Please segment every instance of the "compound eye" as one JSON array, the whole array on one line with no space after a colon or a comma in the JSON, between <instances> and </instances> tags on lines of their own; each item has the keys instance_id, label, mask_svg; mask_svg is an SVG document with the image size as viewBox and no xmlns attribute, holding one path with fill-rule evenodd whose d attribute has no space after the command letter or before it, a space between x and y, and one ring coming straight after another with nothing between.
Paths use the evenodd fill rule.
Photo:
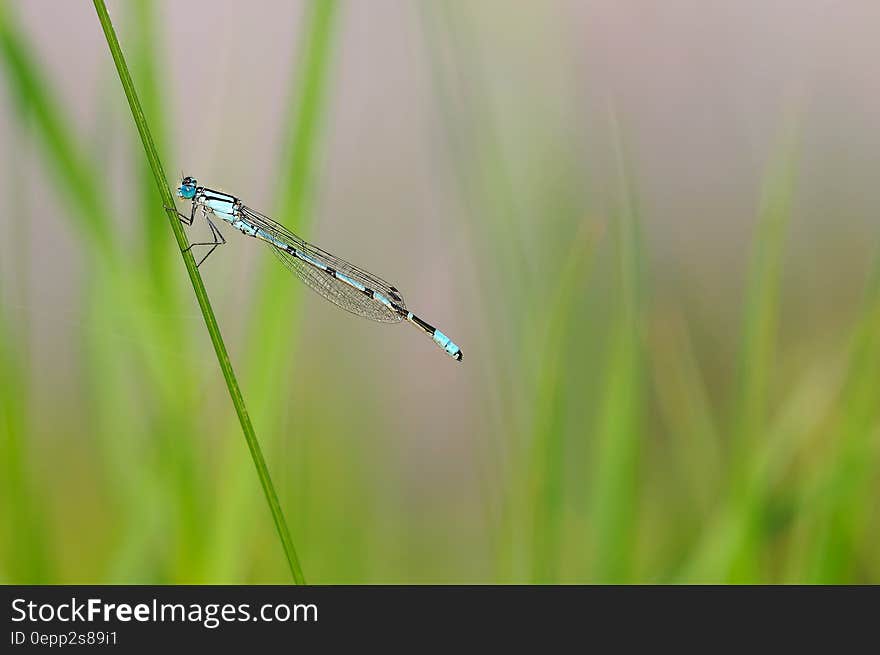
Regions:
<instances>
[{"instance_id":1,"label":"compound eye","mask_svg":"<svg viewBox=\"0 0 880 655\"><path fill-rule=\"evenodd\" d=\"M195 196L196 192L196 186L194 182L191 178L185 178L182 183L180 187L178 192L181 198L187 199L191 199Z\"/></svg>"}]
</instances>

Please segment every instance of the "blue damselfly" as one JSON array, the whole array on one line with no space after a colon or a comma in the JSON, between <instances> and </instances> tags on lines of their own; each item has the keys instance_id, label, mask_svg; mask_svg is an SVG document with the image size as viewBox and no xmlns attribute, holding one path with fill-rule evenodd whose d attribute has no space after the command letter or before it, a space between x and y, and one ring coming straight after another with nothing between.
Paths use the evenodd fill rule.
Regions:
<instances>
[{"instance_id":1,"label":"blue damselfly","mask_svg":"<svg viewBox=\"0 0 880 655\"><path fill-rule=\"evenodd\" d=\"M462 350L444 334L408 310L401 292L394 286L374 275L301 239L281 225L247 206L239 198L223 192L199 186L195 178L186 176L177 191L179 198L192 201L190 215L178 212L181 221L188 225L193 225L197 211L201 211L209 226L214 241L189 244L188 250L196 246L205 246L209 248L196 265L201 265L218 246L227 242L210 217L220 218L244 234L261 240L268 244L278 259L308 286L327 300L352 313L379 322L396 323L405 320L425 333L449 355L458 361L462 360Z\"/></svg>"}]
</instances>

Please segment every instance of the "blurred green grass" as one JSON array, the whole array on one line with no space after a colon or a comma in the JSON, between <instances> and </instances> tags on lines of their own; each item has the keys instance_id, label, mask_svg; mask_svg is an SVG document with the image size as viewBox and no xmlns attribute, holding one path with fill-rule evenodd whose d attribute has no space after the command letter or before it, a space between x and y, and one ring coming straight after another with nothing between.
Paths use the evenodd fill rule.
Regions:
<instances>
[{"instance_id":1,"label":"blurred green grass","mask_svg":"<svg viewBox=\"0 0 880 655\"><path fill-rule=\"evenodd\" d=\"M639 201L640 174L628 152L628 125L614 110L597 120L609 143L597 137L585 154L538 120L523 158L510 156L510 128L492 91L491 63L480 36L489 11L467 3L425 4L420 11L445 151L467 220L455 226L471 276L454 284L473 284L473 343L464 343L466 375L443 377L472 416L468 470L476 479L467 498L406 496L406 460L388 434L408 433L382 369L346 417L322 394L334 381L322 368L303 360L302 291L268 255L248 282L249 300L235 363L272 468L284 468L281 497L310 582L877 582L880 578L875 503L880 477L876 391L880 366L880 262L849 338L840 337L834 358L817 358L794 376L781 374L782 267L795 212L801 122L781 117L779 144L770 144L740 315L734 377L721 398L711 386L696 327L678 306L661 304L651 295L651 255L642 235L645 212ZM191 310L153 182L137 147L126 143L138 202L125 210L137 226L136 240L121 230L117 205L101 191L107 163L65 114L63 98L40 63L39 48L0 0L0 56L18 138L34 146L66 211L61 215L84 253L83 330L74 397L85 428L72 434L60 412L47 420L32 397L42 382L24 346L30 318L7 283L0 304L0 457L3 465L0 577L4 582L286 582L285 567L219 378L200 362L211 357L194 322L179 322ZM306 237L313 232L329 113L333 106L345 4L322 2L307 5L279 142L286 144L274 181L276 218ZM144 108L164 159L173 162L163 34L152 2L127 4L120 20ZM615 185L593 184L591 158L609 163ZM107 99L107 114L125 119L122 104ZM336 371L349 372L343 355L333 353ZM104 337L124 333L135 347Z\"/></svg>"}]
</instances>

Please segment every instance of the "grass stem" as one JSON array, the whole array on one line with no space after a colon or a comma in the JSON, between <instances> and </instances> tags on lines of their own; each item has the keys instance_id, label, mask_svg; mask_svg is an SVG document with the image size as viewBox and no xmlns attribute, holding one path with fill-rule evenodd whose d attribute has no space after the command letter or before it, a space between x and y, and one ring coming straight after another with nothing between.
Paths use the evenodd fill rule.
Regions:
<instances>
[{"instance_id":1,"label":"grass stem","mask_svg":"<svg viewBox=\"0 0 880 655\"><path fill-rule=\"evenodd\" d=\"M301 584L305 583L302 570L283 513L233 369L204 285L191 251L187 249L188 241L177 215L173 209L167 209L167 213L171 227L180 250L219 363L271 512L295 583ZM174 207L174 200L133 83L107 9L103 0L93 0L96 11L101 24L153 174L165 207Z\"/></svg>"}]
</instances>

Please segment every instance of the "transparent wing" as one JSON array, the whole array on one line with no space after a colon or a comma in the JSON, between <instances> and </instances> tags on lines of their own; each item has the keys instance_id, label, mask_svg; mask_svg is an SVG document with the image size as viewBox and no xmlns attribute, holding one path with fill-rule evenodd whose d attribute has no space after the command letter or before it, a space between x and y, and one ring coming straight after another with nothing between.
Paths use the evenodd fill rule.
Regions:
<instances>
[{"instance_id":1,"label":"transparent wing","mask_svg":"<svg viewBox=\"0 0 880 655\"><path fill-rule=\"evenodd\" d=\"M354 314L376 321L394 323L401 321L403 317L399 314L378 301L367 296L358 290L296 257L269 244L270 248L278 259L288 268L294 272L306 285L334 304Z\"/></svg>"},{"instance_id":2,"label":"transparent wing","mask_svg":"<svg viewBox=\"0 0 880 655\"><path fill-rule=\"evenodd\" d=\"M350 312L375 321L394 323L401 321L404 316L332 275L290 253L269 244L273 254L308 286L327 300ZM406 309L405 300L398 289L384 280L303 240L273 220L245 206L240 210L247 220L279 241L293 247L313 260L337 271L370 289L379 292L402 309Z\"/></svg>"}]
</instances>

